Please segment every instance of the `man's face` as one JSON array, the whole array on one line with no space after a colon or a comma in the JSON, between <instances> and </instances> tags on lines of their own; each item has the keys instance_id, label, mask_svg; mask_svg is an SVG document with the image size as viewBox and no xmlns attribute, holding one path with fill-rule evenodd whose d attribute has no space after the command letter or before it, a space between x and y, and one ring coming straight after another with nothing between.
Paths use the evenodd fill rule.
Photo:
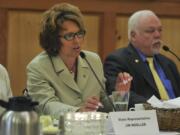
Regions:
<instances>
[{"instance_id":1,"label":"man's face","mask_svg":"<svg viewBox=\"0 0 180 135\"><path fill-rule=\"evenodd\" d=\"M142 17L137 26L135 30L131 34L132 38L132 42L135 47L140 49L146 56L153 56L154 54L158 54L161 46L161 36L162 26L160 20L155 16L151 15L151 16Z\"/></svg>"}]
</instances>

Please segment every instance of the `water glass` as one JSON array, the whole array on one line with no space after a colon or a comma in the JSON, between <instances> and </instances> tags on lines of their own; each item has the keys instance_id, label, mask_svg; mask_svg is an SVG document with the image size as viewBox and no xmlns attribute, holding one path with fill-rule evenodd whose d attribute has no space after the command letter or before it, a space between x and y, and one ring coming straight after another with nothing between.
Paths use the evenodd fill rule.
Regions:
<instances>
[{"instance_id":1,"label":"water glass","mask_svg":"<svg viewBox=\"0 0 180 135\"><path fill-rule=\"evenodd\" d=\"M117 112L118 111L128 111L128 107L129 97L129 92L125 91L113 91L112 94L112 98L113 104Z\"/></svg>"}]
</instances>

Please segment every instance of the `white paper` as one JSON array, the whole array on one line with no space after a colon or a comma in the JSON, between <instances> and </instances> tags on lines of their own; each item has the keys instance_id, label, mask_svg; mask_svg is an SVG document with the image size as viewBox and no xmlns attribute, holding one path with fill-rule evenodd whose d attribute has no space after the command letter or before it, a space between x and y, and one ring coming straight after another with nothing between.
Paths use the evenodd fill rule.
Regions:
<instances>
[{"instance_id":1,"label":"white paper","mask_svg":"<svg viewBox=\"0 0 180 135\"><path fill-rule=\"evenodd\" d=\"M162 108L163 103L161 102L163 101L161 101L156 97L154 95L147 101L150 105L151 103L151 106L159 108Z\"/></svg>"},{"instance_id":2,"label":"white paper","mask_svg":"<svg viewBox=\"0 0 180 135\"><path fill-rule=\"evenodd\" d=\"M159 108L173 109L180 108L180 97L173 99L171 99L166 101L162 101L158 99L158 98L153 95L147 102L150 104L151 104L151 106Z\"/></svg>"},{"instance_id":3,"label":"white paper","mask_svg":"<svg viewBox=\"0 0 180 135\"><path fill-rule=\"evenodd\" d=\"M180 97L177 98L165 101L162 103L164 104L169 108L180 108Z\"/></svg>"},{"instance_id":4,"label":"white paper","mask_svg":"<svg viewBox=\"0 0 180 135\"><path fill-rule=\"evenodd\" d=\"M159 129L157 121L156 113L155 110L149 110L147 111L127 111L115 112L111 112L109 115L109 119L110 119L112 124L111 129L112 127L110 134L113 130L114 132L114 135L159 135ZM109 122L109 127L110 125L110 120ZM111 135L109 134L108 134L106 135Z\"/></svg>"}]
</instances>

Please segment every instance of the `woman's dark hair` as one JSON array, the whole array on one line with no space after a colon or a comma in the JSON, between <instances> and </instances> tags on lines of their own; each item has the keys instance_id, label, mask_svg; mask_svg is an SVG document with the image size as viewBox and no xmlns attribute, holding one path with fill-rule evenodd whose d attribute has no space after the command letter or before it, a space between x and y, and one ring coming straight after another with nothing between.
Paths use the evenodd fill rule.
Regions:
<instances>
[{"instance_id":1,"label":"woman's dark hair","mask_svg":"<svg viewBox=\"0 0 180 135\"><path fill-rule=\"evenodd\" d=\"M41 47L51 56L57 56L59 53L61 47L61 43L59 39L59 34L62 29L62 26L63 22L69 20L75 22L81 30L85 30L82 13L80 12L79 8L73 5L66 3L61 3L63 4L58 4L54 6L48 10L43 14L43 17L41 23L41 29L39 37Z\"/></svg>"}]
</instances>

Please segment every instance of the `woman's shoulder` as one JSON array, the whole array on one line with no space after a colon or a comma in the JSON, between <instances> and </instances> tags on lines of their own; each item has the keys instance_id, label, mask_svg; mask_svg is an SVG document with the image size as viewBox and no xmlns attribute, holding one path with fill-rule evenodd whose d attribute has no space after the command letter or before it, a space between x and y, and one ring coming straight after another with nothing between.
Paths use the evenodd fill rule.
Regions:
<instances>
[{"instance_id":1,"label":"woman's shoulder","mask_svg":"<svg viewBox=\"0 0 180 135\"><path fill-rule=\"evenodd\" d=\"M89 63L94 64L97 63L95 64L99 63L98 64L102 63L100 56L96 53L95 52L87 51L83 51L85 50L81 51L84 53L84 57L89 61Z\"/></svg>"},{"instance_id":2,"label":"woman's shoulder","mask_svg":"<svg viewBox=\"0 0 180 135\"><path fill-rule=\"evenodd\" d=\"M30 61L28 65L31 64L29 65L34 64L38 64L43 63L43 62L48 60L49 58L48 54L44 51L42 52L37 55Z\"/></svg>"},{"instance_id":3,"label":"woman's shoulder","mask_svg":"<svg viewBox=\"0 0 180 135\"><path fill-rule=\"evenodd\" d=\"M82 52L86 55L84 56L89 58L90 57L95 58L99 58L99 55L96 53L91 51L83 50Z\"/></svg>"}]
</instances>

